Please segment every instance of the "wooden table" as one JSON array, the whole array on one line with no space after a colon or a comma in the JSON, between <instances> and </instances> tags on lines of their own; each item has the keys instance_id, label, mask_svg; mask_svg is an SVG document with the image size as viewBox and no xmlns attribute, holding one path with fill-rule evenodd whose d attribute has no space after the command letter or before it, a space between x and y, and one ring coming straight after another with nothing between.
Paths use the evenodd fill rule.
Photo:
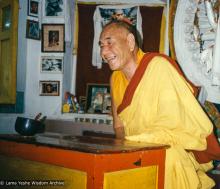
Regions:
<instances>
[{"instance_id":1,"label":"wooden table","mask_svg":"<svg viewBox=\"0 0 220 189\"><path fill-rule=\"evenodd\" d=\"M54 143L36 140L36 137L25 137L18 135L0 135L0 184L5 185L7 181L12 179L15 182L10 184L17 184L16 187L21 186L21 180L25 186L35 188L36 184L42 185L43 188L53 188L102 189L128 189L132 188L145 189L163 189L164 185L165 154L167 145L160 145L127 141L101 137L75 136L64 136ZM21 188L25 188L23 185Z\"/></svg>"}]
</instances>

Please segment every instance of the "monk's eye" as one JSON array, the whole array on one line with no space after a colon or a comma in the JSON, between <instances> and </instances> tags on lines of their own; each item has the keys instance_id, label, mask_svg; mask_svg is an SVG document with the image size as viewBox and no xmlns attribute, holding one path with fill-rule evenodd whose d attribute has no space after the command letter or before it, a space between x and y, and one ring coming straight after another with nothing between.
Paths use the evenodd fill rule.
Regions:
<instances>
[{"instance_id":1,"label":"monk's eye","mask_svg":"<svg viewBox=\"0 0 220 189\"><path fill-rule=\"evenodd\" d=\"M99 42L98 44L101 48L103 45L103 43Z\"/></svg>"},{"instance_id":2,"label":"monk's eye","mask_svg":"<svg viewBox=\"0 0 220 189\"><path fill-rule=\"evenodd\" d=\"M108 46L112 46L113 45L112 41L108 41L107 44Z\"/></svg>"}]
</instances>

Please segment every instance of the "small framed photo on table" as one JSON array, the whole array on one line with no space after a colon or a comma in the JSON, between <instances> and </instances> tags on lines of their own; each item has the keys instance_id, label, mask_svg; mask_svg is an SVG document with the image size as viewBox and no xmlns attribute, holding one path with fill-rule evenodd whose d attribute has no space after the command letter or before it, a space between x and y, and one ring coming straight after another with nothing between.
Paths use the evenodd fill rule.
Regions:
<instances>
[{"instance_id":1,"label":"small framed photo on table","mask_svg":"<svg viewBox=\"0 0 220 189\"><path fill-rule=\"evenodd\" d=\"M104 96L110 93L110 86L107 84L101 84L89 83L87 84L86 105L86 112L91 113L106 113L106 111L103 111Z\"/></svg>"},{"instance_id":2,"label":"small framed photo on table","mask_svg":"<svg viewBox=\"0 0 220 189\"><path fill-rule=\"evenodd\" d=\"M28 16L37 17L39 16L39 0L28 0L28 12L27 10Z\"/></svg>"},{"instance_id":3,"label":"small framed photo on table","mask_svg":"<svg viewBox=\"0 0 220 189\"><path fill-rule=\"evenodd\" d=\"M31 20L27 20L26 33L26 38L37 40L40 40L40 33L39 22L37 21Z\"/></svg>"},{"instance_id":4,"label":"small framed photo on table","mask_svg":"<svg viewBox=\"0 0 220 189\"><path fill-rule=\"evenodd\" d=\"M40 96L59 96L60 85L60 81L39 81L40 89Z\"/></svg>"},{"instance_id":5,"label":"small framed photo on table","mask_svg":"<svg viewBox=\"0 0 220 189\"><path fill-rule=\"evenodd\" d=\"M112 110L111 103L111 97L110 93L105 93L103 96L103 104L102 113L111 114Z\"/></svg>"},{"instance_id":6,"label":"small framed photo on table","mask_svg":"<svg viewBox=\"0 0 220 189\"><path fill-rule=\"evenodd\" d=\"M65 31L64 24L42 24L42 52L65 52Z\"/></svg>"},{"instance_id":7,"label":"small framed photo on table","mask_svg":"<svg viewBox=\"0 0 220 189\"><path fill-rule=\"evenodd\" d=\"M40 65L42 74L43 73L63 73L63 57L51 56L42 56L41 59L41 63Z\"/></svg>"}]
</instances>

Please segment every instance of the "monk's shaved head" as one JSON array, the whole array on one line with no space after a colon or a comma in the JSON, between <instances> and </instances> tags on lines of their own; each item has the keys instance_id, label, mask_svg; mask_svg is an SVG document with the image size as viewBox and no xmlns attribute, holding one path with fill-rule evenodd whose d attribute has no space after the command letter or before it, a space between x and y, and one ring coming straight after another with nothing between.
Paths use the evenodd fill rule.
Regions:
<instances>
[{"instance_id":1,"label":"monk's shaved head","mask_svg":"<svg viewBox=\"0 0 220 189\"><path fill-rule=\"evenodd\" d=\"M138 48L139 46L140 48L140 39L138 31L136 30L135 26L132 25L126 22L117 20L115 20L110 22L104 26L102 31L104 32L107 29L111 27L111 28L120 29L123 31L124 31L128 34L129 33L133 34L134 38L135 38L135 42Z\"/></svg>"}]
</instances>

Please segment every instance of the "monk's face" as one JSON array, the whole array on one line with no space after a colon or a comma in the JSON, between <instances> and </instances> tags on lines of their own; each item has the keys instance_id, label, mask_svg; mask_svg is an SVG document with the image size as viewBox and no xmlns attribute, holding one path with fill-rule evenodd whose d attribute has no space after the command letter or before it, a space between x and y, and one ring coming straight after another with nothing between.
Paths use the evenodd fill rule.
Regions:
<instances>
[{"instance_id":1,"label":"monk's face","mask_svg":"<svg viewBox=\"0 0 220 189\"><path fill-rule=\"evenodd\" d=\"M129 61L130 60L132 55L128 40L128 35L129 35L128 31L123 28L118 28L114 25L108 25L102 32L100 36L99 44L101 49L100 54L104 61L108 63L111 70L122 70Z\"/></svg>"}]
</instances>

